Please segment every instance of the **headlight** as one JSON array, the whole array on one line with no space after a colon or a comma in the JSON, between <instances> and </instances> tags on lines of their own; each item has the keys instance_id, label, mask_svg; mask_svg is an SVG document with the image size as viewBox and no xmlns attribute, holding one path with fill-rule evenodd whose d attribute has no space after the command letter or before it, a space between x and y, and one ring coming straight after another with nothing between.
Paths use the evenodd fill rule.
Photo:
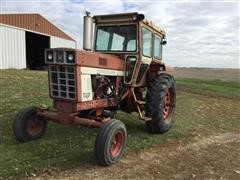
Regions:
<instances>
[{"instance_id":1,"label":"headlight","mask_svg":"<svg viewBox=\"0 0 240 180\"><path fill-rule=\"evenodd\" d=\"M137 20L137 15L135 15L131 18L135 21Z\"/></svg>"},{"instance_id":2,"label":"headlight","mask_svg":"<svg viewBox=\"0 0 240 180\"><path fill-rule=\"evenodd\" d=\"M49 52L47 56L48 60L52 60L53 58L53 54Z\"/></svg>"},{"instance_id":3,"label":"headlight","mask_svg":"<svg viewBox=\"0 0 240 180\"><path fill-rule=\"evenodd\" d=\"M67 54L67 63L75 63L75 53L70 51L68 51Z\"/></svg>"},{"instance_id":4,"label":"headlight","mask_svg":"<svg viewBox=\"0 0 240 180\"><path fill-rule=\"evenodd\" d=\"M71 63L72 62L74 58L72 54L68 54L68 59Z\"/></svg>"}]
</instances>

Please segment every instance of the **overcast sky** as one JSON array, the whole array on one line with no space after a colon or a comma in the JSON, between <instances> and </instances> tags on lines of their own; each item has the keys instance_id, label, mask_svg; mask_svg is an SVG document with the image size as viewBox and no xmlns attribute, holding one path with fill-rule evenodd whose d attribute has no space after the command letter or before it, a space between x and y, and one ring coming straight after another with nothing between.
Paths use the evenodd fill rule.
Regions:
<instances>
[{"instance_id":1,"label":"overcast sky","mask_svg":"<svg viewBox=\"0 0 240 180\"><path fill-rule=\"evenodd\" d=\"M83 17L85 10L89 11L94 15L113 13L137 12L144 13L147 18L152 20L157 25L163 28L167 33L167 44L164 48L163 57L166 64L171 66L198 67L240 68L239 61L239 4L238 0L171 0L167 1L115 0L103 0L97 1L90 0L86 1L74 0L60 0L56 1L38 0L33 1L7 0L0 0L1 12L4 13L30 12L39 13L73 37L78 43L78 47L82 49L82 31Z\"/></svg>"}]
</instances>

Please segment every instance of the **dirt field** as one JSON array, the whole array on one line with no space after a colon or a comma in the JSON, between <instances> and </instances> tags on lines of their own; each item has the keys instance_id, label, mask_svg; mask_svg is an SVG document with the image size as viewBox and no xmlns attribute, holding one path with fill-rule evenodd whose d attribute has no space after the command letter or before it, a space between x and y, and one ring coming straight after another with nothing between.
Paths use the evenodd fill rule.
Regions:
<instances>
[{"instance_id":1,"label":"dirt field","mask_svg":"<svg viewBox=\"0 0 240 180\"><path fill-rule=\"evenodd\" d=\"M219 79L229 81L240 81L240 69L225 69L215 68L217 69L211 68L176 68L174 73L173 73L176 78L189 78L208 79Z\"/></svg>"},{"instance_id":2,"label":"dirt field","mask_svg":"<svg viewBox=\"0 0 240 180\"><path fill-rule=\"evenodd\" d=\"M192 112L192 119L197 114L202 114L202 118L207 117L212 119L212 122L205 124L199 124L190 129L186 138L180 139L172 139L163 144L154 146L138 152L130 152L125 155L119 163L109 167L100 167L94 164L89 164L69 170L64 171L54 170L53 171L49 170L41 176L33 179L107 179L189 179L240 179L240 140L239 123L236 122L237 117L240 117L240 112L236 110L230 111L231 108L235 107L239 107L240 103L238 100L234 100L223 98L215 98L197 94L186 93L182 94L199 100L199 104L204 103ZM234 117L235 120L228 124L224 121L232 121ZM223 117L230 117L231 120L227 120ZM224 113L222 109L227 109Z\"/></svg>"},{"instance_id":3,"label":"dirt field","mask_svg":"<svg viewBox=\"0 0 240 180\"><path fill-rule=\"evenodd\" d=\"M240 154L238 150L240 143L240 133L225 133L222 134L203 137L199 133L197 137L188 140L188 142L184 141L174 141L166 143L164 146L157 146L137 154L133 153L128 154L121 162L111 167L86 166L58 173L54 172L34 179L110 179L195 179L212 179L239 179L240 175L239 158ZM237 151L233 151L234 148Z\"/></svg>"}]
</instances>

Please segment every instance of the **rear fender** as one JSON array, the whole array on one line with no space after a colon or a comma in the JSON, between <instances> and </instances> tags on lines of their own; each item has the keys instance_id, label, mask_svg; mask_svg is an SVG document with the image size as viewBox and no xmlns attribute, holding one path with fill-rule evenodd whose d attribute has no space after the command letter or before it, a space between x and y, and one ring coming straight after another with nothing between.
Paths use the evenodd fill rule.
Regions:
<instances>
[{"instance_id":1,"label":"rear fender","mask_svg":"<svg viewBox=\"0 0 240 180\"><path fill-rule=\"evenodd\" d=\"M165 66L165 64L162 64L158 63L160 64L155 63L151 63L150 66L149 70L148 71L148 80L149 80L153 79L156 75L162 72L164 72L172 75L175 70L175 68L173 67Z\"/></svg>"}]
</instances>

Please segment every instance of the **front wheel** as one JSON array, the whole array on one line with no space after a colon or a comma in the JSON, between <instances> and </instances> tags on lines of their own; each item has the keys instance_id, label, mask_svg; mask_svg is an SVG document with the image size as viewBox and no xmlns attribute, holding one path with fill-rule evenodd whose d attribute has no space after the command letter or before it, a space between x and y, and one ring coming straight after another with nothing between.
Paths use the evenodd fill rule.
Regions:
<instances>
[{"instance_id":1,"label":"front wheel","mask_svg":"<svg viewBox=\"0 0 240 180\"><path fill-rule=\"evenodd\" d=\"M18 141L22 142L26 142L37 139L41 138L45 131L47 127L47 120L38 116L37 115L37 108L35 107L28 107L23 109L17 114L17 115L13 123L13 131Z\"/></svg>"},{"instance_id":2,"label":"front wheel","mask_svg":"<svg viewBox=\"0 0 240 180\"><path fill-rule=\"evenodd\" d=\"M146 122L146 123L148 130L153 133L164 133L168 131L171 127L175 110L176 97L175 86L175 81L172 75L170 75L166 73L162 73L158 75L149 83L149 86L147 92L146 114L146 116L151 118L153 120Z\"/></svg>"},{"instance_id":3,"label":"front wheel","mask_svg":"<svg viewBox=\"0 0 240 180\"><path fill-rule=\"evenodd\" d=\"M95 147L94 152L95 150L95 156L98 163L99 164L103 166L108 166L114 164L120 160L122 156L124 148L125 148L127 140L127 134L125 125L120 121L115 119L111 119L101 126L98 132L95 143Z\"/></svg>"}]
</instances>

